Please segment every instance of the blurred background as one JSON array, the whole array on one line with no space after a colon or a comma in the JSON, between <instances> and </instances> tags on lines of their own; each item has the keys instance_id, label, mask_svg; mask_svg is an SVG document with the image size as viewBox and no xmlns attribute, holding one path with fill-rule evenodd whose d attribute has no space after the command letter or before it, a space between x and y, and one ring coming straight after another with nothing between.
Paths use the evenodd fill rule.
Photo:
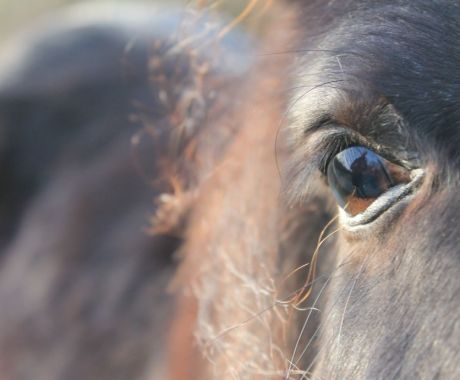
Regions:
<instances>
[{"instance_id":1,"label":"blurred background","mask_svg":"<svg viewBox=\"0 0 460 380\"><path fill-rule=\"evenodd\" d=\"M79 0L0 0L0 43L9 36L21 30L28 24L32 23L39 18L53 10L58 9L70 4L75 4L88 2L95 3L107 3L107 0L78 1ZM195 3L206 3L206 1L180 0L113 0L109 3L120 3L131 4L135 3L150 4L171 7L181 7ZM221 1L212 1L212 3L218 3L221 11L230 15L238 14L247 2L247 0L223 0Z\"/></svg>"},{"instance_id":2,"label":"blurred background","mask_svg":"<svg viewBox=\"0 0 460 380\"><path fill-rule=\"evenodd\" d=\"M0 0L0 42L9 35L21 30L24 26L49 12L51 10L71 4L83 3L85 1L69 0ZM111 3L132 3L159 4L170 6L180 6L190 1L184 0L152 0L148 1L132 0L115 0ZM94 0L90 3L104 2L108 1Z\"/></svg>"}]
</instances>

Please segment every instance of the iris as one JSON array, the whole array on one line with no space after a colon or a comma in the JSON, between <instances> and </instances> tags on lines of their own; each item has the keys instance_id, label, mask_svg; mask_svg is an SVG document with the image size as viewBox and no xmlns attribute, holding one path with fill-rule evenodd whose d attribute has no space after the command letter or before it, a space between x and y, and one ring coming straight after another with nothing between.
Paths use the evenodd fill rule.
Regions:
<instances>
[{"instance_id":1,"label":"iris","mask_svg":"<svg viewBox=\"0 0 460 380\"><path fill-rule=\"evenodd\" d=\"M408 183L410 180L410 174L408 170L385 159L371 150L361 146L355 146L346 149L340 152L332 159L327 168L327 176L330 187L340 207L341 207L351 214L355 215L363 211L376 199L391 188L402 183Z\"/></svg>"}]
</instances>

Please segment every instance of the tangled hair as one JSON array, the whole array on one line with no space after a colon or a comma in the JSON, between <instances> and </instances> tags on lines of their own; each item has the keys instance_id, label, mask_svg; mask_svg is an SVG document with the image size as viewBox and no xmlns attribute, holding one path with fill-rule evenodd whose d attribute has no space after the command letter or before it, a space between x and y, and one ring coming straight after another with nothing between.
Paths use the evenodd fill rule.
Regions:
<instances>
[{"instance_id":1,"label":"tangled hair","mask_svg":"<svg viewBox=\"0 0 460 380\"><path fill-rule=\"evenodd\" d=\"M295 39L293 10L275 3L261 18L269 22L267 37L261 42L244 51L228 49L220 38L228 28L217 28L217 33L195 41L177 42L157 60L168 63L168 57L180 61L173 55L178 51L182 60L185 54L187 67L186 84L180 84L180 95L171 113L176 123L168 127L170 155L162 170L173 192L160 195L157 200L159 206L154 217L151 233L179 233L184 242L179 251L181 263L172 286L178 296L176 316L171 342L171 360L182 365L171 364L173 378L251 378L284 377L289 370L292 376L302 376L306 373L299 368L310 359L304 353L295 364L291 362L292 351L300 334L298 319L302 294L312 287L309 280L305 286L301 281L310 268L297 268L308 261L308 253L313 254L321 231L329 217L324 201L315 199L293 210L284 200L281 173L276 161L284 152L277 139L283 120L284 99L290 85L286 79L291 58L289 54L275 54L284 51ZM229 55L237 62L248 62L242 70L229 72L224 63ZM218 54L203 58L203 53L209 49ZM158 131L158 125L146 126ZM306 333L301 339L309 340ZM307 328L313 329L314 321Z\"/></svg>"}]
</instances>

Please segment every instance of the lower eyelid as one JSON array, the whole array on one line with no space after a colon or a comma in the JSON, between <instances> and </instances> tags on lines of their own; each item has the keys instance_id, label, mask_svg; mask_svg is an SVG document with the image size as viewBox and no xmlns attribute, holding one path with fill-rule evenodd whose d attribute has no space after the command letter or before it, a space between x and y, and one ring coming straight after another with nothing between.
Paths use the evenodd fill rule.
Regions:
<instances>
[{"instance_id":1,"label":"lower eyelid","mask_svg":"<svg viewBox=\"0 0 460 380\"><path fill-rule=\"evenodd\" d=\"M341 224L352 228L369 225L382 214L402 200L412 195L420 186L425 176L425 171L422 169L415 169L411 171L411 182L405 184L401 184L392 188L373 201L363 212L353 215L342 209L340 213L340 218Z\"/></svg>"}]
</instances>

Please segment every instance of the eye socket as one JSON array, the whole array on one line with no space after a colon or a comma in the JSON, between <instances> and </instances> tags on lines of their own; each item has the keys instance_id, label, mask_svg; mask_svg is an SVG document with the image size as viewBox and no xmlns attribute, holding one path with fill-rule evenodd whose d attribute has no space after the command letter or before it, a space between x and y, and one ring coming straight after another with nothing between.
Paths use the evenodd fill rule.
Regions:
<instances>
[{"instance_id":1,"label":"eye socket","mask_svg":"<svg viewBox=\"0 0 460 380\"><path fill-rule=\"evenodd\" d=\"M386 192L393 187L402 184L408 184L411 180L410 171L385 159L374 152L362 146L355 146L346 149L337 154L331 161L327 168L327 176L330 187L336 199L338 204L352 216L354 216L366 210L378 197Z\"/></svg>"}]
</instances>

